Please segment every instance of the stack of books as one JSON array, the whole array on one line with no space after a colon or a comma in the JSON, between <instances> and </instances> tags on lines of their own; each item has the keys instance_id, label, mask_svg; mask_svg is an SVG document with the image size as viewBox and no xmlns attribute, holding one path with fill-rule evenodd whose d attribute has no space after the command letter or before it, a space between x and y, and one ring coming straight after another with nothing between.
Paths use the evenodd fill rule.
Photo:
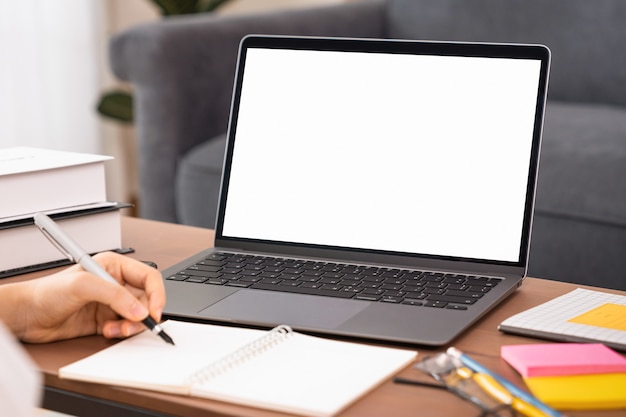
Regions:
<instances>
[{"instance_id":1,"label":"stack of books","mask_svg":"<svg viewBox=\"0 0 626 417\"><path fill-rule=\"evenodd\" d=\"M61 227L90 254L108 250L121 250L121 209L130 205L108 201L106 197L105 161L113 158L107 156L25 147L0 148L0 194L3 200L0 209L0 278L71 263L64 256L34 225L33 216L36 212L44 212L58 222Z\"/></svg>"}]
</instances>

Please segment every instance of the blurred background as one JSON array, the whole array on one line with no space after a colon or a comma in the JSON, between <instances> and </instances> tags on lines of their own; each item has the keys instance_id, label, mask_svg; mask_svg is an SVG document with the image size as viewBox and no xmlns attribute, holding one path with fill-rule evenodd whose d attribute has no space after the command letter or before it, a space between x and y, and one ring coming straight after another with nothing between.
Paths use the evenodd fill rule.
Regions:
<instances>
[{"instance_id":1,"label":"blurred background","mask_svg":"<svg viewBox=\"0 0 626 417\"><path fill-rule=\"evenodd\" d=\"M104 93L113 89L131 90L122 84L111 74L108 58L108 42L111 35L131 26L163 18L167 1L135 0L0 0L0 148L12 146L32 146L71 151L108 154L116 158L107 165L108 199L135 203L137 178L134 166L134 135L132 124L111 120L98 113L97 106ZM197 1L207 7L213 2L219 5L210 13L248 13L338 3L346 0L238 0L216 1ZM177 1L178 4L193 3L189 1Z\"/></svg>"}]
</instances>

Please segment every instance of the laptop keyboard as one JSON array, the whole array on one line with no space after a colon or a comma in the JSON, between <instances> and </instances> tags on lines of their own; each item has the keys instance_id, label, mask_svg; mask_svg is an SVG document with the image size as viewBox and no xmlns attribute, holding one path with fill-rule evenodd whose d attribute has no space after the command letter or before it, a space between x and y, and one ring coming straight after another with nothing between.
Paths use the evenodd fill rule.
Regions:
<instances>
[{"instance_id":1,"label":"laptop keyboard","mask_svg":"<svg viewBox=\"0 0 626 417\"><path fill-rule=\"evenodd\" d=\"M165 279L194 283L200 283L324 296L356 299L361 300L460 310L465 310L498 284L503 279L490 277L404 269L385 268L339 263L312 261L264 256L247 255L223 252L216 252L201 261Z\"/></svg>"}]
</instances>

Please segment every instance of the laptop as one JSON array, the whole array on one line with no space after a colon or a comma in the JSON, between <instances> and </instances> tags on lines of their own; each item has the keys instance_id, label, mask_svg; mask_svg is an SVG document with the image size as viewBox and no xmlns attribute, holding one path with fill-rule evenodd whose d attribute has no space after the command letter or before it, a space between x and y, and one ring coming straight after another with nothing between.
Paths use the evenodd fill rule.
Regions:
<instances>
[{"instance_id":1,"label":"laptop","mask_svg":"<svg viewBox=\"0 0 626 417\"><path fill-rule=\"evenodd\" d=\"M263 328L286 323L299 332L396 344L445 346L520 286L526 274L550 59L550 51L542 45L492 44L250 35L240 43L214 242L208 242L206 250L162 272L168 297L164 317Z\"/></svg>"}]
</instances>

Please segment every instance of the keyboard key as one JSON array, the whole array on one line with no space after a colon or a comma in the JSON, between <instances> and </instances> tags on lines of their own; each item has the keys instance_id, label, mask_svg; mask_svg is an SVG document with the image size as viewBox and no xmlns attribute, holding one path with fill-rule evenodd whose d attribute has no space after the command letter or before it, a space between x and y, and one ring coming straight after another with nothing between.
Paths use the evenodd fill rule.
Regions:
<instances>
[{"instance_id":1,"label":"keyboard key","mask_svg":"<svg viewBox=\"0 0 626 417\"><path fill-rule=\"evenodd\" d=\"M353 298L366 301L377 301L382 297L379 295L374 295L359 293Z\"/></svg>"},{"instance_id":2,"label":"keyboard key","mask_svg":"<svg viewBox=\"0 0 626 417\"><path fill-rule=\"evenodd\" d=\"M209 261L213 260L218 261L222 261L226 259L227 257L227 255L223 253L217 252L215 253L213 253L205 258L205 260Z\"/></svg>"},{"instance_id":3,"label":"keyboard key","mask_svg":"<svg viewBox=\"0 0 626 417\"><path fill-rule=\"evenodd\" d=\"M200 270L187 269L183 271L184 274L190 276L196 276L208 278L219 277L223 275L222 272L216 272Z\"/></svg>"},{"instance_id":4,"label":"keyboard key","mask_svg":"<svg viewBox=\"0 0 626 417\"><path fill-rule=\"evenodd\" d=\"M174 275L173 275L166 278L168 280L180 281L184 281L190 276L188 275L179 273Z\"/></svg>"},{"instance_id":5,"label":"keyboard key","mask_svg":"<svg viewBox=\"0 0 626 417\"><path fill-rule=\"evenodd\" d=\"M417 306L422 306L424 303L424 301L411 298L405 298L402 302L402 304L405 304Z\"/></svg>"},{"instance_id":6,"label":"keyboard key","mask_svg":"<svg viewBox=\"0 0 626 417\"><path fill-rule=\"evenodd\" d=\"M321 288L323 284L316 282L302 282L301 287L310 288Z\"/></svg>"},{"instance_id":7,"label":"keyboard key","mask_svg":"<svg viewBox=\"0 0 626 417\"><path fill-rule=\"evenodd\" d=\"M466 277L464 276L445 276L443 280L443 282L450 284L462 284L466 281Z\"/></svg>"},{"instance_id":8,"label":"keyboard key","mask_svg":"<svg viewBox=\"0 0 626 417\"><path fill-rule=\"evenodd\" d=\"M192 276L185 280L185 282L202 283L206 281L207 279L208 278L197 276Z\"/></svg>"},{"instance_id":9,"label":"keyboard key","mask_svg":"<svg viewBox=\"0 0 626 417\"><path fill-rule=\"evenodd\" d=\"M222 273L229 274L236 274L241 272L243 270L240 268L225 268L221 270Z\"/></svg>"},{"instance_id":10,"label":"keyboard key","mask_svg":"<svg viewBox=\"0 0 626 417\"><path fill-rule=\"evenodd\" d=\"M257 282L261 280L262 278L258 276L247 276L245 275L241 277L239 281L246 282Z\"/></svg>"},{"instance_id":11,"label":"keyboard key","mask_svg":"<svg viewBox=\"0 0 626 417\"><path fill-rule=\"evenodd\" d=\"M262 272L255 270L245 269L241 271L240 274L246 276L257 276Z\"/></svg>"},{"instance_id":12,"label":"keyboard key","mask_svg":"<svg viewBox=\"0 0 626 417\"><path fill-rule=\"evenodd\" d=\"M224 278L209 278L203 283L208 284L219 285L223 285L228 282L229 282L229 280Z\"/></svg>"},{"instance_id":13,"label":"keyboard key","mask_svg":"<svg viewBox=\"0 0 626 417\"><path fill-rule=\"evenodd\" d=\"M386 291L381 289L375 288L361 287L363 288L362 291L364 294L377 295L381 295Z\"/></svg>"},{"instance_id":14,"label":"keyboard key","mask_svg":"<svg viewBox=\"0 0 626 417\"><path fill-rule=\"evenodd\" d=\"M469 305L473 304L478 300L473 298L467 297L447 295L428 295L427 300L433 301L437 301L449 303L453 303L465 305Z\"/></svg>"},{"instance_id":15,"label":"keyboard key","mask_svg":"<svg viewBox=\"0 0 626 417\"><path fill-rule=\"evenodd\" d=\"M466 291L480 293L485 293L491 290L492 288L493 287L483 286L469 286Z\"/></svg>"},{"instance_id":16,"label":"keyboard key","mask_svg":"<svg viewBox=\"0 0 626 417\"><path fill-rule=\"evenodd\" d=\"M221 262L218 262L209 264L205 263L200 263L200 262L196 264L189 267L189 269L199 269L205 271L219 271L223 266Z\"/></svg>"},{"instance_id":17,"label":"keyboard key","mask_svg":"<svg viewBox=\"0 0 626 417\"><path fill-rule=\"evenodd\" d=\"M443 276L439 276L426 274L422 276L421 276L420 280L422 281L429 282L439 282L443 281Z\"/></svg>"},{"instance_id":18,"label":"keyboard key","mask_svg":"<svg viewBox=\"0 0 626 417\"><path fill-rule=\"evenodd\" d=\"M385 283L381 285L380 288L386 290L392 290L397 291L402 290L404 286L402 284L396 285L394 285Z\"/></svg>"},{"instance_id":19,"label":"keyboard key","mask_svg":"<svg viewBox=\"0 0 626 417\"><path fill-rule=\"evenodd\" d=\"M381 302L394 303L401 303L403 299L404 298L396 296L390 295L386 295L385 293L380 300Z\"/></svg>"},{"instance_id":20,"label":"keyboard key","mask_svg":"<svg viewBox=\"0 0 626 417\"><path fill-rule=\"evenodd\" d=\"M224 285L229 286L246 288L248 287L253 283L248 282L240 281L229 281Z\"/></svg>"},{"instance_id":21,"label":"keyboard key","mask_svg":"<svg viewBox=\"0 0 626 417\"><path fill-rule=\"evenodd\" d=\"M445 290L446 289L432 288L423 288L422 292L426 294L437 294L439 295L444 294Z\"/></svg>"},{"instance_id":22,"label":"keyboard key","mask_svg":"<svg viewBox=\"0 0 626 417\"><path fill-rule=\"evenodd\" d=\"M453 290L449 290L445 292L445 295L453 296L464 297L475 299L477 299L481 298L484 294L481 292L463 291Z\"/></svg>"},{"instance_id":23,"label":"keyboard key","mask_svg":"<svg viewBox=\"0 0 626 417\"><path fill-rule=\"evenodd\" d=\"M446 302L438 301L426 301L424 304L424 306L428 307L443 308L447 306L447 304Z\"/></svg>"},{"instance_id":24,"label":"keyboard key","mask_svg":"<svg viewBox=\"0 0 626 417\"><path fill-rule=\"evenodd\" d=\"M282 279L272 278L263 278L258 282L269 285L277 285L282 282Z\"/></svg>"}]
</instances>

